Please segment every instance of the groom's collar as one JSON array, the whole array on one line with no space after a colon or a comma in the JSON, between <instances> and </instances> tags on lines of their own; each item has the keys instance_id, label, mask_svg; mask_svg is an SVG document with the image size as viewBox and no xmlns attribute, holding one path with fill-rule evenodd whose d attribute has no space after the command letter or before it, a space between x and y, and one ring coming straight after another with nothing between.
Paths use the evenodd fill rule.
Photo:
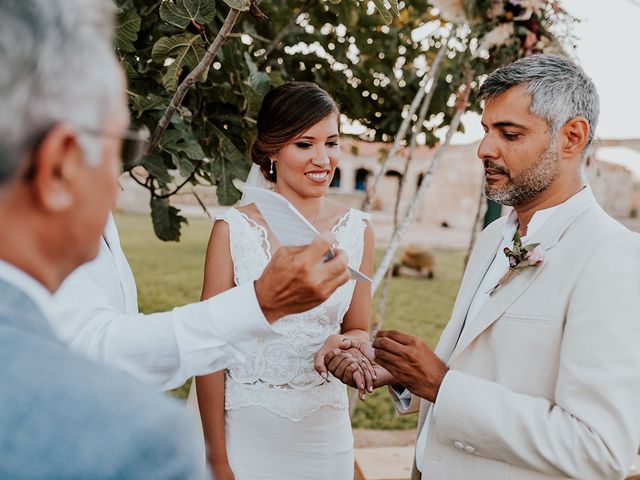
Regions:
<instances>
[{"instance_id":1,"label":"groom's collar","mask_svg":"<svg viewBox=\"0 0 640 480\"><path fill-rule=\"evenodd\" d=\"M590 207L597 205L595 198L591 190L588 186L584 186L582 189L564 202L554 207L538 212L542 213L548 210L552 210L548 217L544 219L543 225L539 223L535 230L525 237L529 243L539 243L543 249L547 250L556 245L566 230L578 217L582 213Z\"/></svg>"},{"instance_id":2,"label":"groom's collar","mask_svg":"<svg viewBox=\"0 0 640 480\"><path fill-rule=\"evenodd\" d=\"M530 237L551 217L556 210L560 208L564 204L560 204L535 212L527 227L527 235L522 237L522 242L527 242ZM508 216L502 230L504 240L508 243L512 242L519 225L517 214L515 210L512 210Z\"/></svg>"}]
</instances>

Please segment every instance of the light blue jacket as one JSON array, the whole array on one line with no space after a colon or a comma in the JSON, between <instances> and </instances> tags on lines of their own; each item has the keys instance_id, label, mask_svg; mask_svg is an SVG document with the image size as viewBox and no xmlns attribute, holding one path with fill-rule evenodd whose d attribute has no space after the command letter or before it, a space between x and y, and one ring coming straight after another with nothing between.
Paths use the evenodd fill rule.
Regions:
<instances>
[{"instance_id":1,"label":"light blue jacket","mask_svg":"<svg viewBox=\"0 0 640 480\"><path fill-rule=\"evenodd\" d=\"M71 352L55 338L43 315L29 297L13 286L0 279L0 479L155 479L203 479L207 477L196 449L192 420L176 402L151 391L124 375L105 368Z\"/></svg>"}]
</instances>

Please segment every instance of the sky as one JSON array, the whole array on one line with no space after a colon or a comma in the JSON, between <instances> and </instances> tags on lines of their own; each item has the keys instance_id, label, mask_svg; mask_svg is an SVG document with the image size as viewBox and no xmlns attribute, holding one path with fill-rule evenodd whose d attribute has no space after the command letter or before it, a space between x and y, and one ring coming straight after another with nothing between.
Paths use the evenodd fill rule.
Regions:
<instances>
[{"instance_id":1,"label":"sky","mask_svg":"<svg viewBox=\"0 0 640 480\"><path fill-rule=\"evenodd\" d=\"M640 0L564 0L560 3L564 9L582 21L574 24L573 32L577 39L576 55L574 57L592 78L600 95L601 109L599 124L595 134L601 138L640 138ZM452 143L471 143L481 138L483 134L478 115L469 114L462 119L467 133L454 136Z\"/></svg>"}]
</instances>

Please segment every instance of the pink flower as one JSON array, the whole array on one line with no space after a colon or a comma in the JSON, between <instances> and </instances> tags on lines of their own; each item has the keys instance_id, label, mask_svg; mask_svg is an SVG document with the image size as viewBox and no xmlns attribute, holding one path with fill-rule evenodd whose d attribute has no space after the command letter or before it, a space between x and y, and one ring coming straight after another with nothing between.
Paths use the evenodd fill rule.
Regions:
<instances>
[{"instance_id":1,"label":"pink flower","mask_svg":"<svg viewBox=\"0 0 640 480\"><path fill-rule=\"evenodd\" d=\"M535 266L539 265L543 262L544 258L544 254L542 249L540 246L536 246L534 249L527 253L526 258L529 265Z\"/></svg>"}]
</instances>

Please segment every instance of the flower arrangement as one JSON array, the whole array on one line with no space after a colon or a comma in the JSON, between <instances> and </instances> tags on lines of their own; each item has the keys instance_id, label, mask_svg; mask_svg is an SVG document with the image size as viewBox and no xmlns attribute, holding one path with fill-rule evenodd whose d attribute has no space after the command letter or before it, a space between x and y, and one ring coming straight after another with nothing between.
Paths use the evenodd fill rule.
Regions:
<instances>
[{"instance_id":1,"label":"flower arrangement","mask_svg":"<svg viewBox=\"0 0 640 480\"><path fill-rule=\"evenodd\" d=\"M505 275L499 281L488 293L491 295L501 286L508 282L512 278L523 270L530 267L538 267L544 262L544 253L539 243L534 243L523 245L520 235L516 231L513 241L513 248L505 247L503 250L504 255L508 258L509 268Z\"/></svg>"},{"instance_id":2,"label":"flower arrangement","mask_svg":"<svg viewBox=\"0 0 640 480\"><path fill-rule=\"evenodd\" d=\"M550 15L561 16L570 21L575 20L562 9L558 0L477 0L473 1L457 0L431 0L431 4L440 11L440 17L444 20L456 23L466 21L472 28L476 27L483 31L474 56L488 58L491 51L503 47L512 47L517 49L520 57L538 53L558 52L559 48L548 28Z\"/></svg>"}]
</instances>

